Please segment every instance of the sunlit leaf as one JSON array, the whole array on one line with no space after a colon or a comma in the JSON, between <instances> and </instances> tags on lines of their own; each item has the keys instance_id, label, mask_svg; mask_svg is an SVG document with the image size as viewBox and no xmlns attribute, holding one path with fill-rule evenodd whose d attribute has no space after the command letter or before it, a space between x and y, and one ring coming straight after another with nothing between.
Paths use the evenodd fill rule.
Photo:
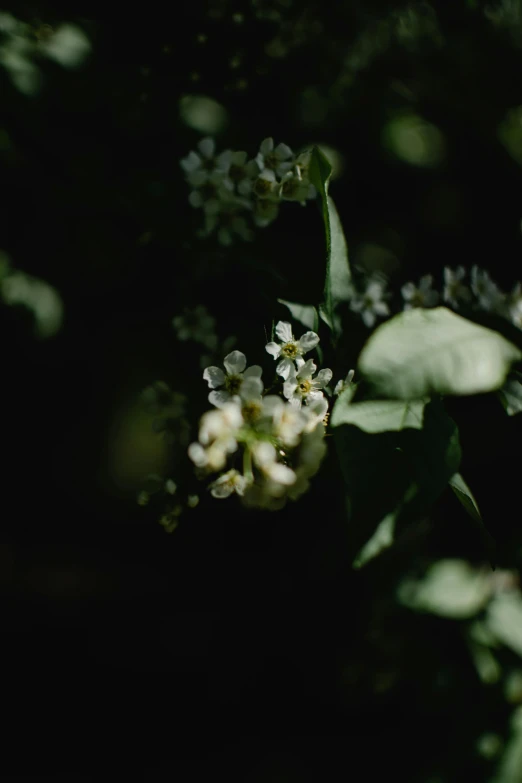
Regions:
<instances>
[{"instance_id":1,"label":"sunlit leaf","mask_svg":"<svg viewBox=\"0 0 522 783\"><path fill-rule=\"evenodd\" d=\"M293 319L297 321L310 330L317 332L318 328L318 314L316 308L311 305L305 305L291 302L281 299L276 300L289 309Z\"/></svg>"},{"instance_id":2,"label":"sunlit leaf","mask_svg":"<svg viewBox=\"0 0 522 783\"><path fill-rule=\"evenodd\" d=\"M443 307L438 307L431 310L415 309L401 313L377 328L366 344L359 358L359 370L381 396L402 399L420 399L433 393L459 395L466 395L489 392L499 388L503 383L512 363L522 358L522 353L517 347L498 333L467 320Z\"/></svg>"},{"instance_id":3,"label":"sunlit leaf","mask_svg":"<svg viewBox=\"0 0 522 783\"><path fill-rule=\"evenodd\" d=\"M410 428L422 429L424 410L427 400L414 400L410 401L394 400L371 400L359 402L350 402L353 394L350 388L340 395L334 406L331 417L331 426L335 427L345 424L351 424L368 433L376 433L388 431L399 431Z\"/></svg>"}]
</instances>

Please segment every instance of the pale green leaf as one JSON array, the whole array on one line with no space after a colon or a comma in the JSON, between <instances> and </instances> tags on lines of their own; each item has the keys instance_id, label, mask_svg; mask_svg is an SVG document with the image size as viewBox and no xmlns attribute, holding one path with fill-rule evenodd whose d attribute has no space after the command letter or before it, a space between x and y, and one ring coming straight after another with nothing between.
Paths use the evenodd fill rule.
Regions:
<instances>
[{"instance_id":1,"label":"pale green leaf","mask_svg":"<svg viewBox=\"0 0 522 783\"><path fill-rule=\"evenodd\" d=\"M516 346L498 333L467 320L443 307L428 310L414 309L401 313L378 327L364 347L359 359L358 369L381 396L402 399L421 399L433 393L449 395L467 395L494 391L502 385L512 363L521 359L522 354Z\"/></svg>"},{"instance_id":2,"label":"pale green leaf","mask_svg":"<svg viewBox=\"0 0 522 783\"><path fill-rule=\"evenodd\" d=\"M518 372L514 372L509 376L504 384L498 392L501 401L508 415L512 416L522 412L522 373Z\"/></svg>"},{"instance_id":3,"label":"pale green leaf","mask_svg":"<svg viewBox=\"0 0 522 783\"><path fill-rule=\"evenodd\" d=\"M385 516L383 520L380 522L372 536L361 549L353 561L353 566L356 570L360 568L383 551L384 549L388 548L393 544L395 527L396 515L394 511Z\"/></svg>"},{"instance_id":4,"label":"pale green leaf","mask_svg":"<svg viewBox=\"0 0 522 783\"><path fill-rule=\"evenodd\" d=\"M340 395L333 409L330 421L332 428L343 424L351 424L368 433L376 433L388 431L400 431L404 429L422 429L424 410L427 400L414 400L410 401L394 400L373 400L351 403L352 393L350 388Z\"/></svg>"},{"instance_id":5,"label":"pale green leaf","mask_svg":"<svg viewBox=\"0 0 522 783\"><path fill-rule=\"evenodd\" d=\"M310 330L317 332L318 328L318 314L316 308L311 305L305 305L291 302L281 299L277 299L278 302L288 308L291 314L293 319L297 321Z\"/></svg>"}]
</instances>

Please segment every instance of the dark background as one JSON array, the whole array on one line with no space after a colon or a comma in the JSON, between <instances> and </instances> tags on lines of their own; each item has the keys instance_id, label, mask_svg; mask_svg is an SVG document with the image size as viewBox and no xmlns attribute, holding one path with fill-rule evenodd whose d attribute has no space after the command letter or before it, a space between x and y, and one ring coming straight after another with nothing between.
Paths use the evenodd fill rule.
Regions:
<instances>
[{"instance_id":1,"label":"dark background","mask_svg":"<svg viewBox=\"0 0 522 783\"><path fill-rule=\"evenodd\" d=\"M322 287L324 250L320 217L315 205L289 205L253 245L236 245L230 252L194 238L199 216L190 207L179 163L200 137L179 118L179 99L186 94L207 94L227 107L230 123L217 142L253 154L266 135L297 148L317 141L339 150L346 165L332 189L354 259L365 242L380 243L399 259L391 286L450 265L483 266L507 289L520 277L520 168L497 138L497 128L508 110L522 103L518 40L464 2L435 6L442 44L426 33L408 44L380 46L364 68L346 76L345 55L394 10L385 3L273 4L281 19L259 20L254 5L192 2L170 16L153 7L99 10L89 4L15 4L10 11L27 21L80 23L93 43L91 58L76 72L43 61L44 87L34 98L19 94L2 70L2 125L10 141L0 153L5 204L2 246L17 267L58 287L66 307L61 333L45 342L34 339L30 315L2 306L4 417L4 504L0 551L6 774L103 775L146 769L146 780L195 779L209 774L259 781L376 777L393 772L408 781L487 779L489 767L474 751L475 738L486 729L505 734L509 709L498 692L480 685L457 623L409 614L393 601L394 586L407 569L441 556L485 560L480 538L452 497L444 496L416 533L359 573L350 568L341 484L333 450L307 498L278 514L245 512L234 501L219 503L205 497L171 536L158 523L158 509L136 505L136 466L127 474L117 463L125 449L125 412L143 388L159 378L191 396L193 422L205 408L205 389L196 359L176 343L170 320L186 306L205 303L223 335L239 334L238 348L264 361L264 329L281 316L276 297L316 303ZM502 567L519 567L521 541L518 505L520 422L508 418L494 397L455 401L450 409L461 429L464 475L478 497ZM406 165L382 147L382 128L394 110L411 107L443 132L447 148L446 161L432 170ZM354 319L350 357L328 357L339 378L351 367L366 333ZM230 57L240 52L240 68L229 68ZM276 38L285 56L270 56Z\"/></svg>"}]
</instances>

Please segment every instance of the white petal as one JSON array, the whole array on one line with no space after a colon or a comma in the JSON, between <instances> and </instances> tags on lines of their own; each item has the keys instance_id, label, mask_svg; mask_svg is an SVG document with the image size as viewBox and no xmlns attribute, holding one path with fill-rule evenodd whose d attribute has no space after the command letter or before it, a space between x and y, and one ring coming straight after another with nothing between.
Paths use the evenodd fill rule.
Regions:
<instances>
[{"instance_id":1,"label":"white petal","mask_svg":"<svg viewBox=\"0 0 522 783\"><path fill-rule=\"evenodd\" d=\"M277 463L271 466L269 473L270 478L277 483L289 486L293 484L296 479L296 475L292 469L280 463Z\"/></svg>"},{"instance_id":2,"label":"white petal","mask_svg":"<svg viewBox=\"0 0 522 783\"><path fill-rule=\"evenodd\" d=\"M242 373L246 366L246 358L245 354L237 350L230 352L225 358L223 362L228 374L233 375Z\"/></svg>"},{"instance_id":3,"label":"white petal","mask_svg":"<svg viewBox=\"0 0 522 783\"><path fill-rule=\"evenodd\" d=\"M297 387L297 382L296 384L295 379L291 379L284 382L283 387L283 393L285 397L290 400L294 394Z\"/></svg>"},{"instance_id":4,"label":"white petal","mask_svg":"<svg viewBox=\"0 0 522 783\"><path fill-rule=\"evenodd\" d=\"M252 365L245 370L243 374L245 378L261 378L262 372L262 367L258 365Z\"/></svg>"},{"instance_id":5,"label":"white petal","mask_svg":"<svg viewBox=\"0 0 522 783\"><path fill-rule=\"evenodd\" d=\"M324 398L323 392L317 389L312 389L308 394L306 399L307 403L307 404L314 403L321 399L322 398Z\"/></svg>"},{"instance_id":6,"label":"white petal","mask_svg":"<svg viewBox=\"0 0 522 783\"><path fill-rule=\"evenodd\" d=\"M298 371L297 376L300 380L307 380L311 379L313 375L317 368L313 360L310 359L304 363Z\"/></svg>"},{"instance_id":7,"label":"white petal","mask_svg":"<svg viewBox=\"0 0 522 783\"><path fill-rule=\"evenodd\" d=\"M225 481L220 484L216 484L210 489L210 493L213 498L228 498L233 493L234 487L227 481L226 483Z\"/></svg>"},{"instance_id":8,"label":"white petal","mask_svg":"<svg viewBox=\"0 0 522 783\"><path fill-rule=\"evenodd\" d=\"M203 375L203 379L207 381L209 388L214 389L224 385L225 381L225 376L223 372L219 367L212 366L205 369Z\"/></svg>"},{"instance_id":9,"label":"white petal","mask_svg":"<svg viewBox=\"0 0 522 783\"><path fill-rule=\"evenodd\" d=\"M240 398L246 401L260 399L263 389L263 384L259 377L250 377L249 378L245 378L241 385L240 392Z\"/></svg>"},{"instance_id":10,"label":"white petal","mask_svg":"<svg viewBox=\"0 0 522 783\"><path fill-rule=\"evenodd\" d=\"M262 141L260 145L260 153L265 156L270 154L273 150L274 146L273 138L269 137Z\"/></svg>"},{"instance_id":11,"label":"white petal","mask_svg":"<svg viewBox=\"0 0 522 783\"><path fill-rule=\"evenodd\" d=\"M281 352L281 346L278 344L274 342L269 342L265 347L266 351L276 359L278 358Z\"/></svg>"},{"instance_id":12,"label":"white petal","mask_svg":"<svg viewBox=\"0 0 522 783\"><path fill-rule=\"evenodd\" d=\"M271 183L276 183L276 177L274 171L270 169L264 169L259 175L259 179L265 180Z\"/></svg>"},{"instance_id":13,"label":"white petal","mask_svg":"<svg viewBox=\"0 0 522 783\"><path fill-rule=\"evenodd\" d=\"M204 155L207 159L211 159L214 154L215 148L215 143L213 139L208 137L203 139L199 142L197 146L203 156Z\"/></svg>"},{"instance_id":14,"label":"white petal","mask_svg":"<svg viewBox=\"0 0 522 783\"><path fill-rule=\"evenodd\" d=\"M275 328L275 332L281 341L285 343L293 341L293 337L291 324L288 322L279 321Z\"/></svg>"},{"instance_id":15,"label":"white petal","mask_svg":"<svg viewBox=\"0 0 522 783\"><path fill-rule=\"evenodd\" d=\"M277 145L274 151L277 158L282 161L287 159L293 156L293 153L290 147L283 143Z\"/></svg>"},{"instance_id":16,"label":"white petal","mask_svg":"<svg viewBox=\"0 0 522 783\"><path fill-rule=\"evenodd\" d=\"M276 373L280 376L285 380L289 379L291 376L295 375L295 369L293 364L290 359L285 357L280 361L276 367Z\"/></svg>"},{"instance_id":17,"label":"white petal","mask_svg":"<svg viewBox=\"0 0 522 783\"><path fill-rule=\"evenodd\" d=\"M371 310L367 309L362 311L362 319L365 325L370 328L375 324L376 318L375 313Z\"/></svg>"},{"instance_id":18,"label":"white petal","mask_svg":"<svg viewBox=\"0 0 522 783\"><path fill-rule=\"evenodd\" d=\"M299 346L301 350L305 353L311 350L316 347L320 339L318 335L314 331L309 331L302 336L299 341Z\"/></svg>"},{"instance_id":19,"label":"white petal","mask_svg":"<svg viewBox=\"0 0 522 783\"><path fill-rule=\"evenodd\" d=\"M180 164L184 171L188 173L192 172L201 167L202 161L199 155L192 150L185 158L180 161Z\"/></svg>"},{"instance_id":20,"label":"white petal","mask_svg":"<svg viewBox=\"0 0 522 783\"><path fill-rule=\"evenodd\" d=\"M188 199L190 204L195 208L199 208L203 206L204 200L202 194L198 191L192 191L189 195Z\"/></svg>"},{"instance_id":21,"label":"white petal","mask_svg":"<svg viewBox=\"0 0 522 783\"><path fill-rule=\"evenodd\" d=\"M218 408L222 408L225 404L231 401L231 396L229 392L222 390L217 391L211 391L208 396L208 399L211 404Z\"/></svg>"},{"instance_id":22,"label":"white petal","mask_svg":"<svg viewBox=\"0 0 522 783\"><path fill-rule=\"evenodd\" d=\"M387 302L379 301L374 303L373 307L375 314L383 316L389 315L390 311Z\"/></svg>"},{"instance_id":23,"label":"white petal","mask_svg":"<svg viewBox=\"0 0 522 783\"><path fill-rule=\"evenodd\" d=\"M277 414L281 411L285 404L278 395L267 395L263 400L263 414L269 417L271 417Z\"/></svg>"},{"instance_id":24,"label":"white petal","mask_svg":"<svg viewBox=\"0 0 522 783\"><path fill-rule=\"evenodd\" d=\"M331 369L325 368L320 371L315 378L312 383L315 388L324 388L329 383L331 379L333 374Z\"/></svg>"},{"instance_id":25,"label":"white petal","mask_svg":"<svg viewBox=\"0 0 522 783\"><path fill-rule=\"evenodd\" d=\"M274 463L275 463L277 455L275 448L272 444L265 441L263 441L256 444L254 448L254 458L258 466L265 469Z\"/></svg>"},{"instance_id":26,"label":"white petal","mask_svg":"<svg viewBox=\"0 0 522 783\"><path fill-rule=\"evenodd\" d=\"M188 451L188 456L197 467L204 467L207 462L207 456L205 450L200 443L195 443L189 444Z\"/></svg>"},{"instance_id":27,"label":"white petal","mask_svg":"<svg viewBox=\"0 0 522 783\"><path fill-rule=\"evenodd\" d=\"M417 289L413 282L408 282L402 286L401 291L402 295L405 300L411 300L415 294Z\"/></svg>"}]
</instances>

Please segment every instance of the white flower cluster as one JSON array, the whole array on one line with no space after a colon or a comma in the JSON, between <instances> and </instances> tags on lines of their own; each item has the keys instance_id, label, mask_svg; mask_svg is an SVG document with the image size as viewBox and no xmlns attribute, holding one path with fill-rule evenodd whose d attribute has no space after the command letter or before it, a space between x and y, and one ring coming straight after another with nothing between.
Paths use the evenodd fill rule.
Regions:
<instances>
[{"instance_id":1,"label":"white flower cluster","mask_svg":"<svg viewBox=\"0 0 522 783\"><path fill-rule=\"evenodd\" d=\"M282 380L282 395L266 393L261 377L263 369L257 365L247 366L246 355L236 350L224 357L224 369L216 366L207 367L202 375L210 387L209 402L216 408L205 413L200 421L198 442L191 443L188 450L190 458L203 475L222 472L210 485L211 495L223 499L234 493L241 497L245 505L257 508L275 509L283 507L287 499L295 500L308 490L310 479L317 471L327 451L324 439L328 402L322 391L333 377L330 369L323 369L313 378L317 368L313 360L304 361L303 355L319 345L319 336L310 332L295 340L290 323L278 322L275 332L281 343L269 342L265 348L278 362L276 371Z\"/></svg>"},{"instance_id":2,"label":"white flower cluster","mask_svg":"<svg viewBox=\"0 0 522 783\"><path fill-rule=\"evenodd\" d=\"M192 151L180 161L187 182L192 189L189 195L189 202L194 208L202 209L205 223L201 235L205 237L216 231L218 240L224 246L230 246L237 237L249 242L253 237L252 225L265 228L277 218L281 201L296 201L304 204L306 200L315 197L315 191L308 178L310 153L295 155L287 145L281 143L275 146L272 138L267 138L261 143L258 154L252 159L248 159L247 152L227 150L217 154L214 139L205 137L197 144L197 151Z\"/></svg>"},{"instance_id":3,"label":"white flower cluster","mask_svg":"<svg viewBox=\"0 0 522 783\"><path fill-rule=\"evenodd\" d=\"M0 45L0 64L6 69L14 85L23 93L31 95L38 91L41 81L40 70L35 61L39 56L52 60L65 68L79 67L91 50L91 45L85 33L76 25L65 23L53 28L49 25L32 26L17 19L7 12L0 12L0 34L2 38Z\"/></svg>"},{"instance_id":4,"label":"white flower cluster","mask_svg":"<svg viewBox=\"0 0 522 783\"><path fill-rule=\"evenodd\" d=\"M510 293L503 292L492 279L487 271L475 265L470 269L469 286L466 282L467 271L462 265L454 269L446 267L443 272L444 283L441 295L433 287L433 278L430 274L422 277L417 286L412 283L406 283L401 290L404 301L404 309L409 309L413 307L431 307L437 305L440 299L446 304L454 309L458 309L463 305L470 305L479 310L503 316L516 326L522 329L522 284L518 281Z\"/></svg>"},{"instance_id":5,"label":"white flower cluster","mask_svg":"<svg viewBox=\"0 0 522 783\"><path fill-rule=\"evenodd\" d=\"M463 265L456 268L445 267L443 271L443 283L441 292L434 288L434 279L432 275L422 276L417 284L410 282L405 283L401 289L404 310L433 307L442 302L456 311L464 305L471 306L478 310L493 313L504 317L516 326L522 329L522 284L517 282L510 293L504 293L492 279L487 271L475 265L470 269L469 284L466 280L468 273ZM349 305L352 311L359 314L367 327L372 328L379 317L385 317L391 315L388 301L392 295L386 289L386 280L375 275L366 278L363 291L353 287Z\"/></svg>"}]
</instances>

